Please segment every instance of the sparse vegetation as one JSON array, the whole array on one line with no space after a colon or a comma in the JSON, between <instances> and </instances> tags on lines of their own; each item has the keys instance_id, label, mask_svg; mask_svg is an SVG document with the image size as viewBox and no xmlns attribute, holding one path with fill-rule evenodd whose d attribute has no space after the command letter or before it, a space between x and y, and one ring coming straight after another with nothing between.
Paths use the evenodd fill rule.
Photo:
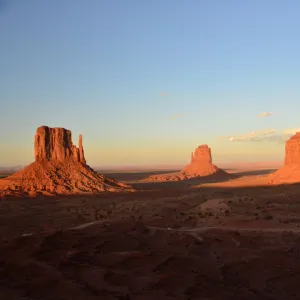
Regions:
<instances>
[{"instance_id":1,"label":"sparse vegetation","mask_svg":"<svg viewBox=\"0 0 300 300\"><path fill-rule=\"evenodd\" d=\"M200 188L191 193L183 189L178 195L172 188L163 187L157 192L157 185L153 183L153 190L147 191L141 191L116 197L112 194L106 194L100 197L81 197L63 198L59 197L39 199L30 199L30 206L25 205L23 200L4 201L0 202L1 224L9 224L9 226L0 226L0 234L4 237L32 231L40 231L52 235L59 230L85 223L100 221L101 226L107 226L108 230L120 222L134 224L144 224L144 226L163 228L171 235L177 234L173 229L215 227L220 229L213 232L214 238L211 237L211 232L203 233L195 233L178 237L173 240L177 242L175 249L183 248L182 253L188 253L187 259L193 259L195 249L203 249L209 245L218 249L222 247L232 247L229 252L236 251L241 248L246 249L250 254L253 248L256 254L263 233L265 221L270 226L275 228L288 227L299 228L300 201L276 198L276 205L272 201L275 192L273 188L268 190L264 189L263 199L260 188L249 187L242 190L235 188L214 188L213 192L208 188ZM143 241L143 249L151 249L151 245L146 246L149 240L159 235L159 239L155 241L157 249L165 245L165 238L162 232L149 231L152 233ZM242 231L226 232L222 236L223 228L236 226L235 231L241 227L262 226L262 232L253 234L250 230L246 235ZM126 235L132 236L136 232L132 229L125 231L126 225L117 225L125 232L118 237L113 249L123 246ZM96 246L100 252L109 247L106 238L97 233L101 245ZM286 193L299 191L297 187L277 187L281 192L285 189ZM216 260L222 264L223 256L216 250L214 255ZM222 273L222 278L226 281L226 266L218 268ZM67 235L68 231L61 231L60 235ZM84 242L80 247L86 247L88 242ZM137 239L129 242L134 244ZM18 222L11 222L18 218ZM281 239L277 241L276 248ZM269 259L270 255L263 259ZM130 265L130 259L126 262Z\"/></svg>"}]
</instances>

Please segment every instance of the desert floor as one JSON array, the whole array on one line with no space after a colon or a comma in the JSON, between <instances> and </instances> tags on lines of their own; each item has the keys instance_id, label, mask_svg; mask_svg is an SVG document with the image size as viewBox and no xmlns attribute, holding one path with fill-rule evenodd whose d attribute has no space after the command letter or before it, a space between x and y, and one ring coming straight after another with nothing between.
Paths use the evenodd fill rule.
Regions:
<instances>
[{"instance_id":1,"label":"desert floor","mask_svg":"<svg viewBox=\"0 0 300 300\"><path fill-rule=\"evenodd\" d=\"M96 197L79 196L73 197L42 197L31 199L5 199L0 202L0 299L22 300L99 299L209 299L213 300L236 299L300 299L300 185L267 186L267 176L273 169L245 170L227 170L235 175L234 179L224 182L186 181L182 182L147 182L145 178L158 172L139 172L111 173L107 175L119 180L130 183L140 191L132 193L105 193Z\"/></svg>"}]
</instances>

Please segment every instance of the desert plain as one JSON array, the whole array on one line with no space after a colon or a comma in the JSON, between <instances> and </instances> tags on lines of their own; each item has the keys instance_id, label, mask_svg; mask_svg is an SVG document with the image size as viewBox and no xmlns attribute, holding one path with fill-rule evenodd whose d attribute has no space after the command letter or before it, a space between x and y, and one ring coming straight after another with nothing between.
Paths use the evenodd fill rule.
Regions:
<instances>
[{"instance_id":1,"label":"desert plain","mask_svg":"<svg viewBox=\"0 0 300 300\"><path fill-rule=\"evenodd\" d=\"M0 203L0 299L24 300L109 299L208 299L212 300L231 299L299 299L300 261L300 186L296 179L273 183L278 166L264 164L243 164L230 168L220 169L213 164L210 150L206 145L198 147L191 157L191 163L182 170L121 171L110 172L90 170L85 161L81 162L83 150L81 145L79 150L70 143L70 148L55 148L46 141L45 146L35 146L37 155L30 174L41 173L41 166L50 177L39 187L32 178L32 185L24 196L20 194L16 182L17 175L2 174L3 186L9 186L9 194L3 193ZM78 168L78 174L70 180L60 175L58 184L53 176L53 167ZM197 176L196 165L205 166L204 170L213 170L211 175ZM47 162L39 160L43 149L51 149L46 154ZM62 132L54 130L54 140L64 139ZM87 188L97 188L95 193L79 192ZM79 175L93 178L82 180L82 186L78 185ZM294 154L289 156L298 160L297 151L292 147ZM116 191L106 187L107 183L116 186ZM289 168L290 162L285 160L285 168ZM286 147L286 157L291 149ZM65 189L60 188L64 179ZM49 161L53 164L48 170ZM64 157L61 161L58 153Z\"/></svg>"}]
</instances>

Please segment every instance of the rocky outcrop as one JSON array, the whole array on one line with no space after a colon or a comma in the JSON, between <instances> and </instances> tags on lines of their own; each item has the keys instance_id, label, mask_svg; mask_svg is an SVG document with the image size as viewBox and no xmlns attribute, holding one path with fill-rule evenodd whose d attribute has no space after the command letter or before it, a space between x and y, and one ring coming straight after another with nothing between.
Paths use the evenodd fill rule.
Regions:
<instances>
[{"instance_id":1,"label":"rocky outcrop","mask_svg":"<svg viewBox=\"0 0 300 300\"><path fill-rule=\"evenodd\" d=\"M205 144L206 145L202 145L198 146L194 152L194 154L192 151L191 162L192 163L212 163L211 148L207 147L209 146Z\"/></svg>"},{"instance_id":2,"label":"rocky outcrop","mask_svg":"<svg viewBox=\"0 0 300 300\"><path fill-rule=\"evenodd\" d=\"M82 142L82 134L80 134L79 137L79 161L84 164L86 164L86 160L85 160L83 147Z\"/></svg>"},{"instance_id":3,"label":"rocky outcrop","mask_svg":"<svg viewBox=\"0 0 300 300\"><path fill-rule=\"evenodd\" d=\"M201 145L197 147L195 151L191 155L191 161L183 170L178 173L161 175L155 175L148 178L151 180L156 180L160 181L169 180L180 180L198 178L202 178L214 180L218 180L229 179L229 174L224 171L225 170L220 169L212 163L211 149L206 145Z\"/></svg>"},{"instance_id":4,"label":"rocky outcrop","mask_svg":"<svg viewBox=\"0 0 300 300\"><path fill-rule=\"evenodd\" d=\"M287 165L300 164L300 132L298 132L293 136L286 142L285 149L285 163L284 163L287 167Z\"/></svg>"},{"instance_id":5,"label":"rocky outcrop","mask_svg":"<svg viewBox=\"0 0 300 300\"><path fill-rule=\"evenodd\" d=\"M270 175L269 183L274 184L293 183L300 182L300 132L298 132L293 136L286 142L285 149L285 153L284 166L277 170L277 171Z\"/></svg>"},{"instance_id":6,"label":"rocky outcrop","mask_svg":"<svg viewBox=\"0 0 300 300\"><path fill-rule=\"evenodd\" d=\"M106 191L119 191L134 190L129 186L116 181L96 172L86 164L82 142L82 135L79 136L79 148L72 144L71 131L63 128L50 128L46 126L42 126L37 129L34 142L35 162L26 167L22 170L9 177L0 180L0 195L29 195L33 196L38 194L51 195L64 195L88 193L96 193Z\"/></svg>"},{"instance_id":7,"label":"rocky outcrop","mask_svg":"<svg viewBox=\"0 0 300 300\"><path fill-rule=\"evenodd\" d=\"M86 163L83 150L82 143L82 135L79 136L79 148L72 144L72 140L71 131L63 128L50 128L46 126L42 126L37 129L35 136L34 148L35 152L35 161L46 161L44 160L53 161L64 161L70 159L76 162Z\"/></svg>"},{"instance_id":8,"label":"rocky outcrop","mask_svg":"<svg viewBox=\"0 0 300 300\"><path fill-rule=\"evenodd\" d=\"M192 154L191 158L191 162L182 170L181 175L186 178L197 177L201 177L210 175L218 171L218 168L212 164L212 162L211 149L207 146L209 145L201 145L196 148L196 150Z\"/></svg>"}]
</instances>

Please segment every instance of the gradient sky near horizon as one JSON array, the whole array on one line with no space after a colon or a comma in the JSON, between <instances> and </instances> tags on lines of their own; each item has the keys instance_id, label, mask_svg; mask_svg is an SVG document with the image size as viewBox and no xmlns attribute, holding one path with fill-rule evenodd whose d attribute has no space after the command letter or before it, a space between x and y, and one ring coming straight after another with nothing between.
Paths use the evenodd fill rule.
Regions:
<instances>
[{"instance_id":1,"label":"gradient sky near horizon","mask_svg":"<svg viewBox=\"0 0 300 300\"><path fill-rule=\"evenodd\" d=\"M191 151L201 144L209 144L215 161L269 161L282 160L284 153L284 141L300 127L300 42L299 38L300 20L299 16L300 4L299 0L253 0L249 1L231 0L71 0L0 0L0 141L0 165L26 164L33 161L33 137L38 126L64 127L71 130L76 145L79 132L83 134L83 143L88 163L93 166L184 164L189 161Z\"/></svg>"}]
</instances>

